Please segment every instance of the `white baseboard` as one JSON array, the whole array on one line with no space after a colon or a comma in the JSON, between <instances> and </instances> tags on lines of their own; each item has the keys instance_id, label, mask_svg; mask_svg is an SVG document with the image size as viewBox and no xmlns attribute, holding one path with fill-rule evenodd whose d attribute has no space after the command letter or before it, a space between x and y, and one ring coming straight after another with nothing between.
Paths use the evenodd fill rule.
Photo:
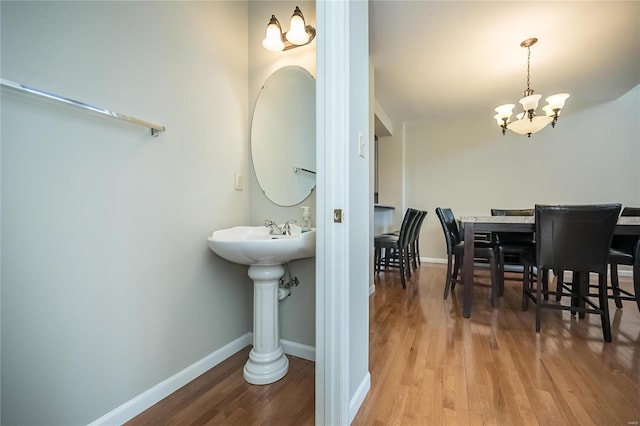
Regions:
<instances>
[{"instance_id":1,"label":"white baseboard","mask_svg":"<svg viewBox=\"0 0 640 426\"><path fill-rule=\"evenodd\" d=\"M439 258L424 257L420 257L421 264L422 263L430 263L445 264L447 263L447 259Z\"/></svg>"},{"instance_id":2,"label":"white baseboard","mask_svg":"<svg viewBox=\"0 0 640 426\"><path fill-rule=\"evenodd\" d=\"M130 400L89 424L90 426L122 424L130 420L174 392L249 345L253 344L253 333L249 332L203 358ZM281 339L281 344L285 353L294 356L315 362L315 347L301 344Z\"/></svg>"},{"instance_id":3,"label":"white baseboard","mask_svg":"<svg viewBox=\"0 0 640 426\"><path fill-rule=\"evenodd\" d=\"M99 418L91 423L89 426L122 424L130 420L164 398L198 377L252 343L252 333L247 333L170 377L166 379L144 392Z\"/></svg>"},{"instance_id":4,"label":"white baseboard","mask_svg":"<svg viewBox=\"0 0 640 426\"><path fill-rule=\"evenodd\" d=\"M315 362L315 347L294 342L282 339L279 340L286 354L294 356Z\"/></svg>"},{"instance_id":5,"label":"white baseboard","mask_svg":"<svg viewBox=\"0 0 640 426\"><path fill-rule=\"evenodd\" d=\"M350 401L349 406L349 424L353 421L369 390L371 386L371 377L369 371L365 376Z\"/></svg>"}]
</instances>

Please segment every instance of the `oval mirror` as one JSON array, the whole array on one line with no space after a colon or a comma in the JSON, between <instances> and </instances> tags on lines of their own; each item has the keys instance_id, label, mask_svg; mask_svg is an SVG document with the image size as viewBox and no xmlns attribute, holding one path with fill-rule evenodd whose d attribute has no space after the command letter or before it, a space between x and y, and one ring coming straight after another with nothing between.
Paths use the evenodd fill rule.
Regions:
<instances>
[{"instance_id":1,"label":"oval mirror","mask_svg":"<svg viewBox=\"0 0 640 426\"><path fill-rule=\"evenodd\" d=\"M301 202L310 195L315 185L315 142L316 138L315 125L315 78L305 69L298 66L288 66L276 70L265 82L258 96L253 115L251 130L251 151L254 170L261 189L272 202L281 206L292 206Z\"/></svg>"}]
</instances>

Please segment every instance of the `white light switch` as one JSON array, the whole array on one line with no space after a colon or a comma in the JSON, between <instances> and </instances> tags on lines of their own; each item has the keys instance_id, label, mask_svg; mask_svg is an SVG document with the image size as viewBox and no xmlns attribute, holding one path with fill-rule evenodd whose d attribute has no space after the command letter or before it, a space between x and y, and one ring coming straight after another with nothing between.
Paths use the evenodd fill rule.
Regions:
<instances>
[{"instance_id":1,"label":"white light switch","mask_svg":"<svg viewBox=\"0 0 640 426\"><path fill-rule=\"evenodd\" d=\"M364 137L361 132L360 134L359 132L358 143L358 153L360 157L365 158L365 156L366 146Z\"/></svg>"},{"instance_id":2,"label":"white light switch","mask_svg":"<svg viewBox=\"0 0 640 426\"><path fill-rule=\"evenodd\" d=\"M243 189L243 175L240 173L236 172L235 175L235 190L242 191Z\"/></svg>"}]
</instances>

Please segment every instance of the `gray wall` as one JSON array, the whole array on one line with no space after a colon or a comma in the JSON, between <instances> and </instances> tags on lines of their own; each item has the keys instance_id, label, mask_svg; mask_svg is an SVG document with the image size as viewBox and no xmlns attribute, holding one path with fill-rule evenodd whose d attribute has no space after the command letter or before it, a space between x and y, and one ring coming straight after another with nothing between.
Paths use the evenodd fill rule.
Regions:
<instances>
[{"instance_id":1,"label":"gray wall","mask_svg":"<svg viewBox=\"0 0 640 426\"><path fill-rule=\"evenodd\" d=\"M248 114L247 3L241 2L1 2L1 73L4 77L165 125L168 130L157 138L150 137L146 129L2 89L1 144L2 314L2 424L87 424L252 329L252 286L244 268L217 258L207 247L206 238L213 230L249 221L249 191L234 191L234 172L248 173Z\"/></svg>"},{"instance_id":2,"label":"gray wall","mask_svg":"<svg viewBox=\"0 0 640 426\"><path fill-rule=\"evenodd\" d=\"M261 42L265 36L265 30L270 17L274 15L279 19L284 31L288 31L290 18L296 6L300 7L308 24L316 27L315 16L315 2L311 1L300 2L282 1L251 1L249 5L248 49L249 53L249 92L248 99L251 119L255 104L261 88L268 77L276 70L289 65L296 65L305 68L315 77L316 73L316 40L305 46L282 52L271 52L262 47ZM300 282L299 286L292 289L292 295L280 303L280 338L315 348L315 258L296 260L291 263L291 273L299 278ZM251 209L249 215L250 225L262 225L265 219L273 220L281 223L294 218L300 223L302 216L301 206L311 206L312 223L315 228L317 215L315 211L316 201L315 191L306 199L297 205L290 207L281 207L270 201L262 191L258 183L252 166L249 166L249 189Z\"/></svg>"},{"instance_id":3,"label":"gray wall","mask_svg":"<svg viewBox=\"0 0 640 426\"><path fill-rule=\"evenodd\" d=\"M404 151L402 126L398 126L394 125L394 135L379 138L378 151L379 203L385 205L389 205L395 207L393 218L393 229L400 229L404 211L404 172L403 168L404 160Z\"/></svg>"}]
</instances>

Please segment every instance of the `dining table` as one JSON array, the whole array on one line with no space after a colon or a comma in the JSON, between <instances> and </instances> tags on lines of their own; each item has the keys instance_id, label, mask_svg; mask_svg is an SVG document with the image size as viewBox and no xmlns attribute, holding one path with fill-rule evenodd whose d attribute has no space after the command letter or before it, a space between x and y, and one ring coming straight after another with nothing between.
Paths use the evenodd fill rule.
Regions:
<instances>
[{"instance_id":1,"label":"dining table","mask_svg":"<svg viewBox=\"0 0 640 426\"><path fill-rule=\"evenodd\" d=\"M513 232L528 233L535 232L535 216L461 216L458 221L464 231L464 251L462 267L463 299L463 318L470 318L471 314L473 299L474 241L475 232L489 233L494 232ZM619 216L614 235L640 235L640 217L632 216ZM640 295L640 280L634 279L634 290L636 295Z\"/></svg>"}]
</instances>

